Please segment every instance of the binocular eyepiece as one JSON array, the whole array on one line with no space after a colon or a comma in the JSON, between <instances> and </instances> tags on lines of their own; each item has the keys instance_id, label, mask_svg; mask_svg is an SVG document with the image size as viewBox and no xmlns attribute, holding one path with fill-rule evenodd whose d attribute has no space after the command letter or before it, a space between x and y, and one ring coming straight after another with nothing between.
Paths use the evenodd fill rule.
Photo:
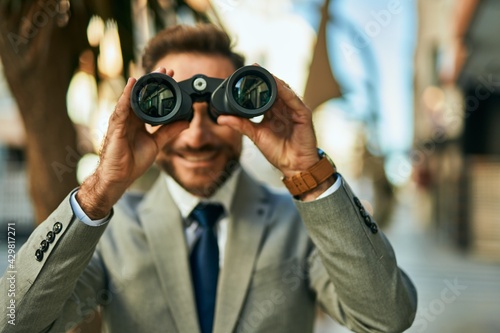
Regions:
<instances>
[{"instance_id":1,"label":"binocular eyepiece","mask_svg":"<svg viewBox=\"0 0 500 333\"><path fill-rule=\"evenodd\" d=\"M245 118L251 118L262 115L271 108L277 97L277 90L276 83L272 75L262 67L252 65L242 67L234 72L231 76L225 79L213 78L200 74L195 75L191 78L177 83L172 77L161 73L153 73L147 74L138 79L132 90L131 97L131 105L134 112L142 121L154 125L165 124L180 120L191 120L193 116L192 102L209 102L209 116L215 122L219 115L233 115Z\"/></svg>"}]
</instances>

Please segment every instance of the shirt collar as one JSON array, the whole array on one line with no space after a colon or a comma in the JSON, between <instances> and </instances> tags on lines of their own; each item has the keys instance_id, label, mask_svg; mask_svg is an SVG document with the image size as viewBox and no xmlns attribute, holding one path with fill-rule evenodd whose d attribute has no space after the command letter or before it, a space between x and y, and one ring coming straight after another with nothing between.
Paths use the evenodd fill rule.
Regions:
<instances>
[{"instance_id":1,"label":"shirt collar","mask_svg":"<svg viewBox=\"0 0 500 333\"><path fill-rule=\"evenodd\" d=\"M241 172L241 167L237 168L218 190L209 198L200 198L188 192L176 182L173 178L166 174L166 179L167 187L171 194L173 200L179 209L181 215L185 221L193 209L201 202L216 202L222 204L226 212L231 212L232 199L236 190L237 181Z\"/></svg>"}]
</instances>

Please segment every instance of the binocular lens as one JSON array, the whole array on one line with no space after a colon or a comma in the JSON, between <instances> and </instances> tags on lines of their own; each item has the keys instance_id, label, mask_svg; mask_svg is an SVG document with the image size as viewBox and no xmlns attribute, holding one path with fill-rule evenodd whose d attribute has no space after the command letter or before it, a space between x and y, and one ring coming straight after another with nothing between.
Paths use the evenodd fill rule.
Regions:
<instances>
[{"instance_id":1,"label":"binocular lens","mask_svg":"<svg viewBox=\"0 0 500 333\"><path fill-rule=\"evenodd\" d=\"M138 102L140 110L145 114L151 117L162 117L171 113L175 107L176 101L176 97L174 92L167 84L163 83L152 82L145 85L140 91L138 95Z\"/></svg>"},{"instance_id":2,"label":"binocular lens","mask_svg":"<svg viewBox=\"0 0 500 333\"><path fill-rule=\"evenodd\" d=\"M255 75L247 75L242 77L238 80L233 88L233 97L237 104L246 109L253 110L258 109L263 107L270 101L271 97L271 93L269 85L260 77Z\"/></svg>"},{"instance_id":3,"label":"binocular lens","mask_svg":"<svg viewBox=\"0 0 500 333\"><path fill-rule=\"evenodd\" d=\"M219 115L233 115L248 118L260 116L270 109L277 97L277 88L273 76L266 70L258 66L245 66L235 71L230 77L225 79L208 77L202 74L198 74L189 79L177 82L170 76L156 72L147 74L138 79L132 90L130 103L133 110L140 119L150 124L155 125L165 124L180 120L190 120L193 116L192 103L197 102L208 102L210 106L208 112L214 123Z\"/></svg>"}]
</instances>

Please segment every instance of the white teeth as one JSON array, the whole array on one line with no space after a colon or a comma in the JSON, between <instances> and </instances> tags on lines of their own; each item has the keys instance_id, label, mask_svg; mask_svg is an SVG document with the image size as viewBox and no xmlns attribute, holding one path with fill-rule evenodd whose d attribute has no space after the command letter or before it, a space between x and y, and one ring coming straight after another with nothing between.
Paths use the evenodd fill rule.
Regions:
<instances>
[{"instance_id":1,"label":"white teeth","mask_svg":"<svg viewBox=\"0 0 500 333\"><path fill-rule=\"evenodd\" d=\"M190 162L199 162L208 161L212 159L216 154L216 152L202 152L204 153L199 153L191 155L189 155L183 154L182 157L186 160Z\"/></svg>"}]
</instances>

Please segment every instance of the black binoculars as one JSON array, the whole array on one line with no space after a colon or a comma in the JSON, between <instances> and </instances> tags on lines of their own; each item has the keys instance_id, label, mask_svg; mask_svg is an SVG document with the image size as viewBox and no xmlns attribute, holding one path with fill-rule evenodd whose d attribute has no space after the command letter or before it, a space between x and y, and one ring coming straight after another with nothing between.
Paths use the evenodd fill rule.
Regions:
<instances>
[{"instance_id":1,"label":"black binoculars","mask_svg":"<svg viewBox=\"0 0 500 333\"><path fill-rule=\"evenodd\" d=\"M226 79L213 78L200 74L195 75L189 79L177 83L172 77L161 73L150 73L139 78L132 89L131 98L131 105L134 112L142 121L154 125L165 124L180 120L191 120L193 116L192 102L209 102L209 115L215 123L218 115L233 115L245 118L251 118L262 115L271 108L277 97L277 90L276 83L272 75L261 66L243 66Z\"/></svg>"}]
</instances>

